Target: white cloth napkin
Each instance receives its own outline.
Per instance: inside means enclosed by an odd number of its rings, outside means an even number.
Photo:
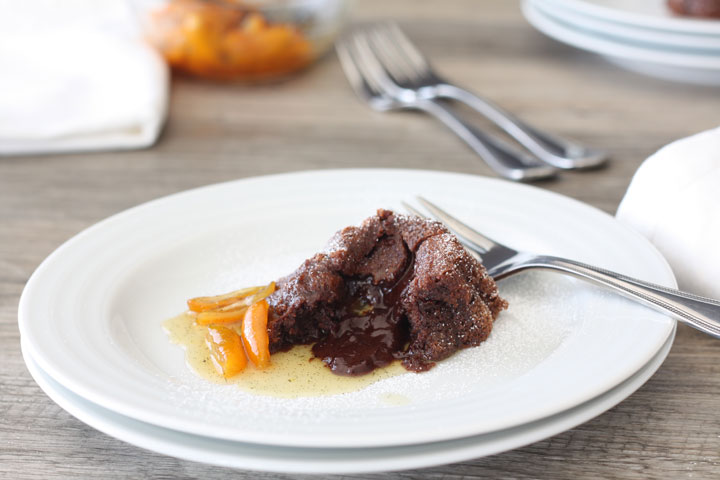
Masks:
[[[669,144],[647,159],[636,173],[620,205],[616,216],[619,221],[638,231],[650,240],[666,258],[674,272],[680,289],[705,296],[720,299],[720,127]]]
[[[114,0],[53,2],[48,0],[27,0],[23,2],[0,2],[0,12],[4,18],[0,23],[0,154],[10,155],[108,149],[142,148],[152,145],[158,137],[166,116],[169,84],[168,69],[161,57],[141,40],[134,28],[134,20],[123,3]]]

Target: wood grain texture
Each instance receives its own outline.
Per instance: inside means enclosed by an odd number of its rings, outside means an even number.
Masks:
[[[409,113],[381,114],[372,112],[353,96],[332,54],[310,71],[286,83],[251,88],[234,85],[215,85],[184,79],[174,80],[170,118],[159,144],[147,151],[0,159],[0,352],[0,479],[120,478],[287,479],[312,477],[266,474],[217,468],[154,454],[114,439],[82,424],[55,405],[35,384],[25,369],[19,350],[17,304],[22,288],[34,269],[59,244],[100,219],[153,198],[210,183],[262,174],[322,168],[369,167],[423,168],[487,175],[491,173],[463,144],[428,117]],[[567,174],[537,186],[567,195],[613,213],[640,162],[661,146],[673,140],[717,125],[720,100],[717,90],[673,84],[624,72],[598,57],[561,45],[537,33],[522,19],[516,2],[462,0],[441,2],[364,0],[355,4],[356,21],[394,18],[449,77],[487,96],[530,121],[560,134],[612,150],[613,162],[606,168],[592,172]],[[463,478],[625,478],[720,478],[720,343],[681,325],[671,354],[655,376],[635,394],[600,417],[552,438],[510,452],[466,462],[421,470],[372,476],[376,478],[458,479]]]

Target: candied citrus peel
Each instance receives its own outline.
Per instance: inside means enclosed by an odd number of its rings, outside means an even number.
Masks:
[[[206,344],[210,351],[210,357],[218,373],[227,378],[234,376],[243,371],[247,365],[247,357],[243,347],[243,343],[239,335],[233,330],[229,328],[221,326],[208,327],[205,339]]]
[[[196,325],[207,327],[205,342],[210,351],[211,359],[217,371],[226,378],[234,376],[246,368],[248,357],[259,370],[270,365],[269,340],[267,329],[269,305],[265,299],[275,291],[275,282],[271,282],[267,285],[251,287],[216,296],[198,297],[188,300],[189,313],[194,316]],[[241,326],[227,327],[241,322]]]
[[[195,319],[197,324],[206,326],[213,325],[220,325],[236,323],[242,321],[247,310],[247,306],[242,309],[238,309],[231,311],[209,311],[198,313]]]
[[[219,311],[225,312],[227,311],[244,310],[251,305],[264,299],[275,291],[275,282],[273,282],[263,287],[253,287],[258,289],[251,294],[240,299],[234,303],[230,304],[219,309]]]
[[[202,312],[210,310],[214,310],[231,305],[235,303],[268,287],[258,286],[256,287],[249,287],[224,294],[215,296],[198,297],[190,299],[187,302],[189,309],[194,312]],[[274,290],[274,281],[272,284]]]
[[[269,340],[267,329],[269,306],[266,300],[262,299],[248,308],[243,321],[242,332],[242,338],[246,353],[250,360],[257,368],[262,369],[267,368],[270,363]]]

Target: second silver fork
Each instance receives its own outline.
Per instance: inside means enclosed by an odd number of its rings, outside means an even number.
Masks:
[[[383,63],[388,70],[392,78],[400,87],[415,91],[419,97],[432,99],[441,98],[453,99],[464,103],[494,123],[540,159],[549,164],[562,169],[571,169],[596,167],[606,162],[608,154],[601,150],[583,146],[575,142],[559,138],[531,126],[492,102],[446,80],[433,69],[430,63],[394,23],[384,23],[371,26],[367,31],[378,52],[382,52]]]
[[[401,88],[395,84],[377,56],[383,54],[374,50],[365,31],[358,30],[352,34],[345,37],[336,44],[336,49],[344,70],[356,94],[368,103],[374,110],[383,111],[399,109],[417,109],[433,115],[454,131],[459,136],[496,172],[503,177],[514,180],[531,180],[555,176],[556,169],[539,161],[532,156],[513,148],[499,139],[478,130],[468,124],[450,109],[438,101],[419,97],[412,92]]]

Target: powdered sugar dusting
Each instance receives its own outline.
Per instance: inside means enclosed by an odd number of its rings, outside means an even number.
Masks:
[[[501,282],[501,293],[510,303],[509,310],[501,313],[488,340],[478,347],[466,349],[439,363],[431,371],[418,374],[410,372],[380,381],[356,392],[324,397],[279,398],[255,395],[243,391],[233,385],[226,386],[211,384],[188,371],[179,377],[171,379],[171,396],[168,400],[191,413],[219,415],[227,419],[228,424],[241,426],[249,421],[247,412],[252,411],[254,416],[267,416],[267,430],[282,432],[288,423],[310,425],[339,417],[351,421],[356,418],[360,422],[369,409],[413,408],[431,402],[460,397],[472,392],[491,390],[501,384],[515,381],[554,353],[579,319],[575,316],[579,311],[569,313],[560,299],[567,296],[573,281],[541,272],[530,272]],[[398,396],[407,399],[407,405],[397,406],[386,400]]]
[[[430,403],[461,397],[470,393],[489,391],[516,380],[551,356],[579,320],[576,316],[581,310],[568,311],[563,300],[572,289],[573,280],[541,272],[528,272],[505,280],[500,285],[500,293],[510,304],[509,309],[500,314],[488,339],[478,347],[466,349],[439,363],[430,371],[418,374],[409,372],[379,381],[359,391],[337,395],[293,398],[281,398],[249,393],[233,385],[217,385],[200,378],[187,368],[168,380],[169,401],[189,415],[220,417],[228,424],[239,429],[257,427],[257,417],[264,417],[263,428],[268,432],[282,432],[292,425],[318,425],[334,418],[361,423],[369,409],[391,412],[399,408],[408,411]],[[314,250],[286,244],[284,249],[276,249],[271,257],[259,258],[246,255],[237,245],[242,240],[229,238],[232,245],[222,249],[221,255],[232,269],[212,279],[203,278],[213,285],[208,293],[228,291],[243,285],[260,284],[293,271]],[[396,220],[407,224],[419,243],[428,233],[427,223],[416,218],[397,214]],[[328,253],[342,247],[334,235],[323,251]],[[442,233],[440,244],[448,249],[455,238]],[[389,402],[388,398],[407,399],[402,406]],[[228,252],[235,252],[233,258],[227,259]],[[438,222],[437,230],[446,231]]]

